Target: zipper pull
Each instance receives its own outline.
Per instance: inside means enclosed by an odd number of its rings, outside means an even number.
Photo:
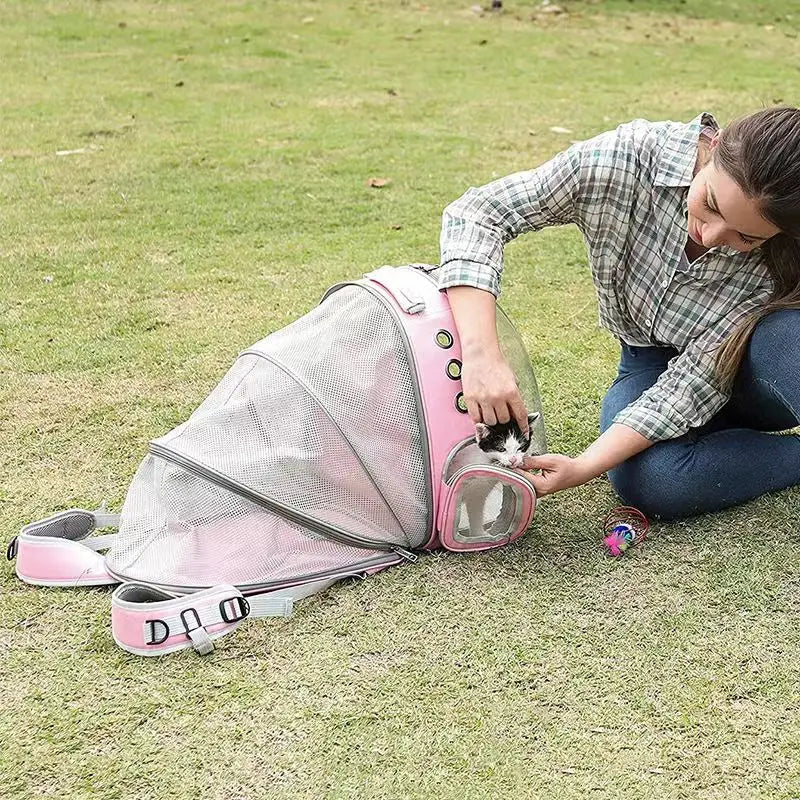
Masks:
[[[391,549],[404,559],[410,563],[416,563],[420,557],[413,552],[405,549],[399,546],[395,546]]]

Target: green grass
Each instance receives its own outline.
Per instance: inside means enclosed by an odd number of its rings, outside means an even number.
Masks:
[[[441,209],[470,186],[538,163],[569,143],[634,117],[688,119],[708,108],[723,122],[766,104],[800,100],[797,43],[800,14],[791,0],[729,3],[722,0],[562,2],[566,15],[544,15],[533,2],[506,2],[503,13],[478,15],[464,2],[57,2],[10,0],[0,7],[0,272],[0,522],[8,540],[21,524],[60,508],[107,500],[117,508],[148,441],[187,418],[242,348],[307,311],[330,284],[385,263],[437,260]],[[126,655],[110,639],[108,591],[39,590],[19,584],[7,563],[0,598],[0,793],[3,798],[656,798],[800,798],[800,602],[799,493],[788,491],[721,514],[656,527],[647,543],[616,563],[600,550],[600,521],[616,500],[605,479],[543,501],[528,537],[501,552],[473,557],[438,555],[302,602],[291,620],[247,624],[204,660],[189,652],[154,661]],[[520,327],[536,366],[554,451],[577,453],[596,436],[599,401],[615,370],[615,342],[598,328],[583,244],[576,230],[559,228],[509,245],[503,304]],[[392,178],[386,189],[366,187],[370,176]]]

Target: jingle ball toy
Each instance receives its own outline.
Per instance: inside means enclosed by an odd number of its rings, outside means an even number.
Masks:
[[[620,506],[609,512],[604,521],[604,531],[606,535],[603,539],[604,544],[612,556],[618,557],[624,554],[626,550],[644,540],[649,526],[649,522],[643,513],[634,507],[626,506]]]

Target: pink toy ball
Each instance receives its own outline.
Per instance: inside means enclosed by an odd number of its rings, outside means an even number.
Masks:
[[[603,542],[610,554],[615,557],[622,556],[629,548],[638,544],[644,540],[649,527],[649,523],[645,515],[636,508],[629,506],[622,506],[612,509],[604,520],[604,535]]]

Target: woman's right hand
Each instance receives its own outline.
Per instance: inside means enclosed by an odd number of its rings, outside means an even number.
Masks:
[[[527,411],[513,372],[501,352],[480,352],[462,354],[462,372],[461,376],[463,395],[471,418],[474,423],[482,422],[487,425],[508,422],[511,418],[515,419],[523,433],[528,431]]]
[[[515,419],[523,432],[528,430],[527,412],[518,387],[515,376],[502,353],[497,334],[495,297],[491,293],[469,286],[458,286],[447,288],[447,294],[459,335],[462,361],[461,381],[463,394],[472,422],[490,425]]]

